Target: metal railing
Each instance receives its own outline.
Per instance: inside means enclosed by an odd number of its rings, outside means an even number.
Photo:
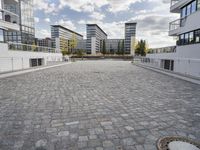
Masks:
[[[185,26],[186,18],[185,16],[185,18],[181,18],[176,20],[169,23],[169,31],[172,31],[184,26]]]
[[[175,53],[176,51],[176,46],[170,46],[168,47],[157,48],[151,49],[149,50],[149,54],[162,53]]]
[[[172,6],[179,2],[181,0],[171,0],[171,6]]]
[[[52,53],[56,53],[56,50],[53,48],[47,47],[43,47],[34,45],[30,45],[26,44],[16,43],[8,42],[8,49],[10,50],[23,51],[38,52]]]

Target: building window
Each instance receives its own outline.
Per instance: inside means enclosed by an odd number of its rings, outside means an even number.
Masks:
[[[200,43],[200,30],[196,30],[194,36],[195,34],[195,41],[196,43]]]
[[[0,42],[4,42],[4,33],[3,29],[0,29]]]
[[[184,43],[184,44],[188,44],[189,42],[189,33],[185,33],[184,38],[185,38]]]
[[[189,42],[190,44],[194,43],[194,32],[190,32],[189,35]]]
[[[191,13],[192,13],[196,12],[197,8],[197,5],[196,0],[192,2],[191,7]]]
[[[200,0],[197,0],[197,10],[200,10]]]
[[[183,18],[190,15],[191,14],[197,11],[197,1],[195,1],[197,0],[193,1],[184,7],[182,8],[181,13],[181,18]],[[200,8],[200,1],[199,3],[200,0],[198,0],[198,4]]]

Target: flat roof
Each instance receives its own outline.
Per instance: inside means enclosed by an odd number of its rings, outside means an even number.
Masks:
[[[127,24],[137,24],[137,22],[126,22],[128,23],[124,23]]]
[[[96,24],[87,24],[87,26],[97,26],[107,37],[107,34]]]
[[[67,28],[60,25],[50,25],[53,27],[59,27],[63,29],[76,34],[82,37],[84,36],[80,34]]]

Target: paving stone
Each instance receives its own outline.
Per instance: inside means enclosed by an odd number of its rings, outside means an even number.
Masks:
[[[73,63],[69,65],[44,70],[25,74],[0,80],[0,149],[11,150],[17,149],[44,150],[50,150],[52,149],[61,150],[67,149],[72,150],[83,149],[93,150],[110,150],[120,148],[124,150],[130,149],[143,150],[141,149],[149,150],[154,149],[158,138],[165,136],[174,135],[186,136],[199,141],[200,137],[199,123],[200,109],[199,96],[200,98],[200,86],[135,66],[127,61],[82,61]]]
[[[103,141],[103,147],[107,148],[112,147],[115,145],[110,141]]]
[[[62,131],[58,133],[58,136],[62,136],[60,137],[65,136],[69,136],[69,131]]]

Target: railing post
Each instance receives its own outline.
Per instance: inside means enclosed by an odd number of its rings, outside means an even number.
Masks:
[[[11,57],[11,60],[12,70],[12,72],[14,68],[13,63],[13,57]]]
[[[23,62],[24,64],[23,59],[23,58],[22,56],[22,71],[24,68]]]

